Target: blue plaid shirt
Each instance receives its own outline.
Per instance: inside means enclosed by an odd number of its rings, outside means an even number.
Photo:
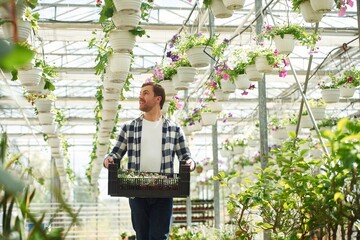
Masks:
[[[162,130],[162,152],[161,167],[160,169],[161,173],[174,173],[174,159],[176,153],[179,161],[185,161],[191,159],[190,151],[186,143],[184,134],[180,126],[163,117],[162,119],[163,123]],[[116,144],[109,156],[115,158],[122,159],[127,151],[128,157],[128,169],[135,170],[140,170],[140,148],[143,116],[133,120],[129,123],[123,125],[118,136]]]

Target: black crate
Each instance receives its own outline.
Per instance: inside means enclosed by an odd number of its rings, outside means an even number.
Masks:
[[[133,197],[162,198],[169,197],[184,198],[189,196],[190,186],[190,167],[186,165],[182,162],[179,167],[180,167],[178,174],[164,174],[167,178],[156,179],[158,178],[144,178],[140,176],[133,178],[118,178],[118,168],[119,164],[110,164],[108,170],[108,195],[115,197]]]

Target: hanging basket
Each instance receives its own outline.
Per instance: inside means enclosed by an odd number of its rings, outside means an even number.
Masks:
[[[289,54],[293,52],[295,45],[295,40],[293,35],[291,34],[284,34],[284,38],[281,38],[281,36],[277,35],[274,37],[274,40],[276,48],[277,49],[279,54]]]
[[[310,0],[310,2],[312,9],[316,12],[324,14],[330,12],[332,9],[334,4],[334,0]]]
[[[112,72],[110,68],[108,67],[107,67],[105,76],[104,81],[107,81],[117,83],[124,83],[126,80],[128,76],[129,72]]]
[[[140,12],[141,0],[113,0],[113,1],[116,11],[120,12],[124,14],[132,14]]]
[[[115,110],[108,110],[102,109],[101,112],[101,116],[102,120],[114,120],[116,116],[117,111]]]
[[[314,108],[311,108],[312,113],[316,121],[317,120],[321,120],[325,118],[325,107],[318,107]]]
[[[21,42],[25,42],[28,38],[30,36],[31,30],[31,23],[29,22],[18,19],[17,21],[17,25],[18,41]],[[13,41],[14,39],[14,28],[12,23],[11,22],[7,22],[2,25],[5,38]]]
[[[194,81],[196,73],[196,69],[193,67],[178,67],[177,70],[178,77],[180,82],[183,82],[190,83]]]
[[[105,91],[114,92],[120,92],[122,89],[124,85],[124,83],[122,82],[119,83],[119,82],[104,81],[103,86]]]
[[[100,123],[100,127],[101,129],[105,129],[112,130],[115,125],[115,124],[114,120],[101,120]]]
[[[190,125],[186,126],[188,131],[191,133],[197,131],[201,131],[202,127],[202,124],[200,122],[196,121],[195,122],[193,125]]]
[[[136,37],[133,34],[126,30],[114,30],[110,32],[109,37],[110,46],[111,46],[114,52],[126,52],[128,53],[132,51],[134,47],[136,41]]]
[[[140,13],[130,14],[125,14],[121,12],[114,12],[112,19],[113,22],[117,29],[124,30],[131,30],[135,29],[138,25],[141,17],[140,18]]]
[[[217,113],[211,112],[201,112],[201,117],[202,125],[205,126],[215,125],[215,124],[217,120]]]
[[[239,10],[243,8],[245,3],[245,0],[223,0],[223,3],[225,7],[229,10]]]
[[[35,105],[37,109],[37,110],[39,113],[43,113],[46,112],[44,113],[50,112],[51,109],[53,104],[53,101],[49,99],[45,98],[39,98],[35,100]]]
[[[288,136],[287,131],[285,127],[281,128],[279,128],[275,130],[272,130],[271,133],[272,137],[276,139],[284,139],[288,138]]]
[[[221,79],[221,88],[224,93],[234,93],[236,89],[236,87],[234,83],[233,83],[229,80],[227,80]]]
[[[120,92],[118,91],[112,91],[114,92],[107,91],[103,91],[103,96],[105,101],[118,101],[120,98]]]
[[[218,89],[214,91],[216,98],[217,101],[227,101],[229,98],[229,93],[225,93],[220,89]]]
[[[54,116],[54,115],[55,114],[47,112],[49,113],[38,113],[38,117],[40,124],[45,125],[53,124]]]
[[[344,98],[352,98],[354,95],[356,89],[353,86],[352,88],[340,87],[340,96]]]
[[[206,102],[206,106],[214,113],[218,113],[222,111],[222,103],[217,101],[209,101],[211,102]]]
[[[257,71],[256,66],[254,65],[248,65],[245,69],[246,74],[250,81],[259,81],[263,78],[263,74]]]
[[[174,85],[172,82],[172,80],[164,80],[160,82],[160,85],[164,88],[166,96],[173,96],[177,94],[177,90],[175,90]]]
[[[273,71],[273,67],[269,64],[265,56],[257,56],[255,60],[255,66],[257,71],[261,73],[271,73]]]
[[[241,74],[236,78],[235,83],[235,85],[237,89],[244,90],[249,88],[251,83],[250,82],[250,81],[247,75],[245,74]]]
[[[188,59],[192,67],[199,68],[205,67],[209,66],[209,65],[211,61],[211,57],[213,48],[208,46],[195,46],[185,52],[188,57]]]
[[[243,154],[245,150],[245,147],[243,146],[234,146],[233,151],[234,154]]]
[[[183,90],[187,90],[188,88],[189,83],[187,82],[183,82],[179,81],[179,79],[178,74],[174,74],[176,75],[173,75],[172,79],[171,83],[172,81],[173,86],[176,91]]]
[[[323,100],[327,103],[335,103],[339,102],[340,94],[340,89],[322,89],[321,93],[322,95]]]
[[[226,8],[222,0],[212,0],[211,3],[210,7],[213,14],[215,18],[228,18],[232,16],[233,15],[233,11]]]
[[[33,68],[29,70],[19,70],[18,72],[18,76],[20,81],[23,86],[35,86],[39,85],[42,75],[43,70],[40,68]]]
[[[41,124],[44,133],[49,135],[50,134],[54,134],[56,130],[56,128],[54,124],[43,124],[42,126]]]
[[[113,101],[103,100],[102,102],[102,106],[104,110],[117,110],[118,108],[118,101]]]
[[[305,22],[310,23],[316,23],[320,22],[323,16],[323,14],[314,11],[311,6],[310,1],[306,1],[300,4],[300,10],[303,17],[305,21]]]
[[[113,53],[109,58],[109,62],[110,70],[113,72],[129,72],[130,65],[131,63],[131,55],[128,53]]]

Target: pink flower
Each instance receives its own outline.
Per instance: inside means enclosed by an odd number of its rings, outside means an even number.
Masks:
[[[243,95],[248,95],[248,93],[245,89],[241,94],[241,95],[245,96]]]
[[[250,84],[249,89],[251,90],[255,88],[255,84]]]
[[[348,83],[352,83],[353,81],[353,77],[349,77],[347,80]]]
[[[286,69],[281,69],[283,70],[279,71],[279,77],[286,77],[288,72]]]
[[[96,6],[99,7],[101,6],[102,2],[102,0],[96,0]]]
[[[230,76],[229,78],[229,74],[225,73],[226,74],[222,74],[224,75],[222,76],[224,80],[227,80],[225,81],[229,80]]]
[[[347,4],[351,7],[353,7],[354,4],[352,0],[347,0]]]
[[[339,12],[338,11],[338,16],[344,16],[346,12],[347,8],[346,6],[341,6]]]

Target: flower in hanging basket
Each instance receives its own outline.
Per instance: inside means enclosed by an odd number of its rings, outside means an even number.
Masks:
[[[326,105],[325,101],[321,98],[317,99],[309,99],[308,102],[311,108],[314,108],[325,107]]]
[[[202,46],[215,47],[218,36],[216,35],[211,36],[213,37],[207,37],[201,33],[195,33],[197,34],[193,34],[181,35],[182,36],[176,35],[173,37],[174,41],[174,45],[180,52],[184,54],[188,49],[190,49],[195,46]]]
[[[339,9],[338,16],[344,16],[347,10],[347,6],[353,7],[354,4],[352,0],[335,0],[336,6]]]
[[[330,83],[328,80],[327,82],[323,81],[322,81],[318,83],[318,87],[321,89],[338,89],[339,87],[339,85],[338,85],[336,77],[331,73],[329,73],[329,76],[331,80]]]
[[[355,66],[352,66],[352,68],[343,72],[342,75],[342,77],[338,78],[337,79],[337,85],[342,87],[349,88],[355,88],[359,86],[360,86],[360,70],[355,68]]]
[[[294,36],[294,39],[298,40],[301,45],[306,46],[311,49],[314,49],[316,44],[317,43],[319,39],[319,35],[314,32],[312,33],[308,33],[305,28],[306,27],[296,24],[289,24],[287,25],[278,25],[274,26],[268,25],[264,27],[264,30],[260,35],[269,40],[274,38],[275,36],[279,36],[283,39],[285,34],[290,34]]]
[[[181,109],[182,108],[182,104],[180,98],[177,96],[173,96],[171,100],[169,102],[169,106],[167,112],[168,114],[173,115],[175,112],[176,111]]]
[[[194,108],[193,110],[189,112],[189,113],[186,118],[180,119],[181,125],[182,126],[191,126],[195,124],[196,122],[200,122],[201,118],[201,109],[199,108]]]
[[[225,150],[229,151],[233,151],[233,141],[232,143],[229,139],[225,139],[225,140],[222,144],[222,149]]]
[[[146,81],[151,81],[151,80],[157,83],[158,83],[164,80],[171,80],[172,78],[177,72],[176,68],[171,64],[164,66],[156,65],[153,70],[153,75]]]
[[[274,131],[275,131],[281,128],[284,128],[287,124],[286,125],[286,120],[281,118],[275,117],[273,117],[270,119],[269,126],[273,132]]]
[[[244,139],[236,138],[233,143],[234,148],[236,146],[244,147],[248,146],[248,144],[246,140]]]

